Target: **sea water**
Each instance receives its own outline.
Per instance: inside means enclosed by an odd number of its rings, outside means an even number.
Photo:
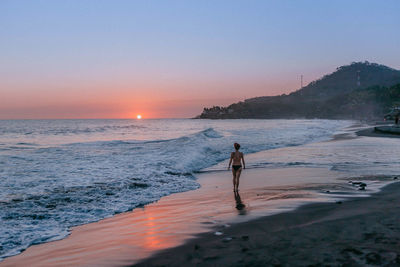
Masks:
[[[235,142],[241,143],[244,154],[277,148],[302,145],[313,142],[328,140],[336,132],[350,125],[351,121],[319,120],[202,120],[180,119],[162,119],[158,120],[0,120],[0,261],[6,257],[17,254],[31,245],[64,238],[71,227],[92,222],[151,203],[169,194],[197,189],[199,187],[194,174],[206,168],[214,166],[228,158]],[[257,167],[257,163],[248,162],[248,167]]]

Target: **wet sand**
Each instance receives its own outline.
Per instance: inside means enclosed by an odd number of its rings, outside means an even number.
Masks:
[[[381,192],[367,198],[360,198],[345,202],[306,205],[294,211],[258,219],[245,223],[237,224],[223,231],[223,235],[217,236],[212,233],[204,234],[182,246],[162,252],[147,260],[134,266],[400,266],[400,226],[398,222],[400,214],[400,182],[388,186]]]

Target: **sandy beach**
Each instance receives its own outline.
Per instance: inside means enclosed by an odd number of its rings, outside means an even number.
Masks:
[[[386,187],[383,191],[368,198],[364,198],[343,202],[307,205],[300,208],[295,211],[262,218],[249,222],[235,225],[225,230],[223,236],[217,236],[212,233],[208,233],[179,247],[158,254],[152,258],[134,266],[282,266],[400,266],[400,227],[398,223],[400,212],[400,184],[396,183]]]
[[[305,146],[276,149],[247,155],[248,163],[268,160],[269,168],[261,167],[244,170],[239,195],[232,193],[231,173],[225,170],[208,170],[197,175],[200,189],[167,196],[152,204],[93,223],[72,228],[70,236],[62,240],[32,246],[19,255],[5,259],[0,266],[128,266],[135,264],[142,266],[244,266],[282,265],[286,266],[321,265],[400,265],[400,228],[396,223],[399,215],[400,185],[395,183],[380,191],[381,187],[396,181],[395,175],[350,176],[342,170],[343,162],[332,168],[330,161],[333,156],[346,160],[346,155],[363,160],[375,153],[374,149],[365,150],[368,145],[377,143],[377,138],[363,137],[345,133],[337,136],[330,141],[311,144]],[[378,138],[383,152],[393,145],[393,139]],[[361,181],[367,184],[366,190],[359,190]],[[279,167],[283,162],[294,162],[284,167]],[[372,161],[370,172],[376,172]],[[307,160],[319,163],[313,166]]]

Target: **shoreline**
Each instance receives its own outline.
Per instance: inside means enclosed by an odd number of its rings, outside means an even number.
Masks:
[[[235,224],[247,224],[267,215],[267,217],[294,212],[306,203],[327,201],[327,198],[317,198],[305,190],[301,191],[303,195],[298,198],[289,194],[285,195],[286,199],[282,201],[281,193],[287,191],[283,184],[279,184],[272,188],[267,189],[262,187],[265,183],[260,182],[263,178],[274,177],[289,179],[326,177],[330,179],[341,177],[338,173],[328,169],[300,167],[259,168],[246,170],[246,180],[241,181],[240,193],[246,205],[250,202],[249,213],[243,214],[234,208],[238,200],[233,198],[231,190],[231,178],[229,172],[215,172],[200,174],[198,180],[201,185],[200,189],[169,195],[155,202],[140,208],[92,223],[71,228],[71,234],[64,239],[32,246],[25,251],[18,255],[7,258],[0,262],[0,266],[20,266],[28,264],[32,266],[46,266],[69,265],[85,266],[89,265],[112,266],[127,266],[135,262],[155,260],[158,254],[189,244],[193,240],[197,240],[198,236],[210,234],[215,227],[226,229],[227,222]],[[259,155],[284,154],[305,148],[300,146],[284,148],[250,154],[250,158],[255,158]],[[354,139],[339,135],[331,140],[313,144],[325,146],[324,142],[344,141]],[[276,209],[274,196],[267,195],[265,190],[280,195],[276,201],[280,203],[280,208]],[[172,214],[166,210],[173,207],[172,215],[177,218],[166,218]],[[161,231],[163,227],[168,229],[170,233]],[[335,187],[332,182],[327,188]],[[350,198],[346,195],[337,198]],[[214,211],[209,209],[203,207],[213,207]],[[374,193],[369,190],[367,194]],[[133,241],[132,237],[138,240]]]
[[[397,222],[400,214],[400,206],[396,203],[400,202],[400,183],[396,182],[386,186],[380,191],[366,198],[354,198],[348,201],[332,203],[320,203],[304,205],[293,211],[267,216],[244,223],[235,224],[225,230],[221,237],[211,233],[200,234],[198,238],[190,240],[186,244],[158,253],[150,258],[131,266],[183,266],[188,265],[211,266],[265,266],[278,265],[282,266],[329,265],[337,265],[348,264],[358,266],[367,265],[400,265],[400,247],[396,246],[400,241],[400,227]]]

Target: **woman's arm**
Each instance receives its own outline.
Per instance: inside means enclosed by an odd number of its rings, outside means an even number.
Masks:
[[[229,171],[233,158],[233,153],[231,153],[230,161],[229,162],[228,169]]]
[[[242,152],[242,157],[241,157],[243,164],[243,169],[247,168],[245,166],[244,154]]]

